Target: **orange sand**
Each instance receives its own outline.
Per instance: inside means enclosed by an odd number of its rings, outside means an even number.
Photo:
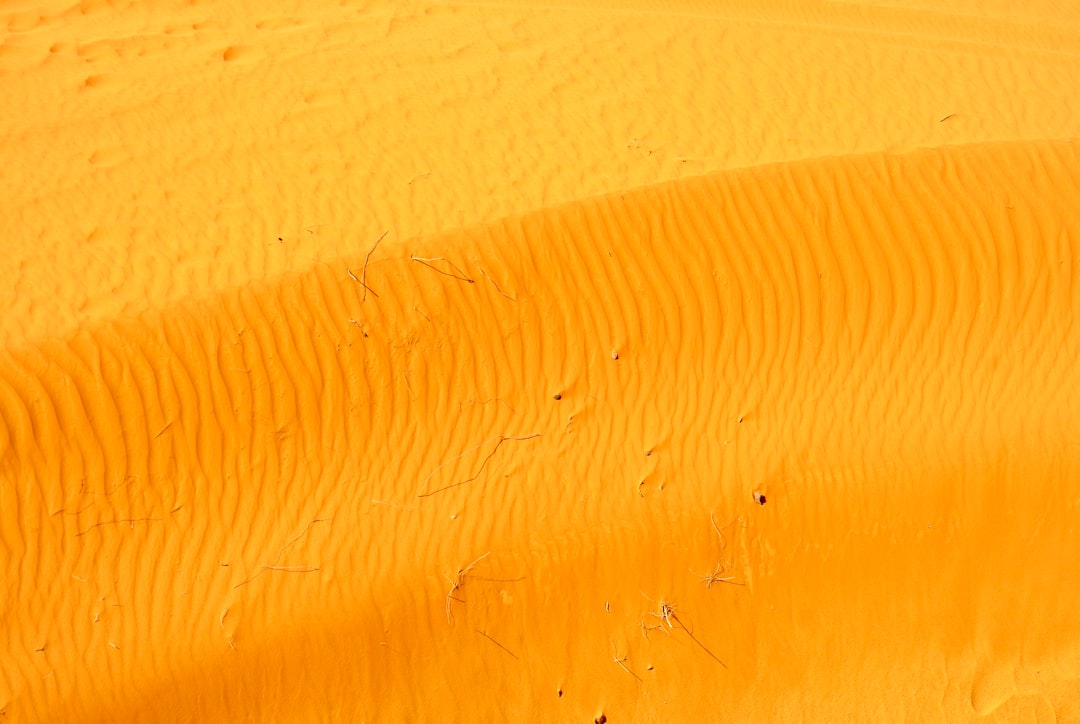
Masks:
[[[283,4],[86,2],[6,5],[1,12],[0,75],[6,90],[0,307],[0,717],[5,721],[698,721],[1080,721],[1080,492],[1080,148],[1080,13],[1072,4],[958,1],[947,3],[636,2]]]

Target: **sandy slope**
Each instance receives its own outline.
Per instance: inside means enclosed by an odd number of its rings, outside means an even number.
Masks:
[[[1017,16],[959,6],[954,10],[788,2],[606,3],[609,7],[402,3],[340,3],[321,8],[193,2],[115,3],[87,1],[43,10],[38,2],[8,11],[0,62],[0,77],[12,102],[3,109],[5,229],[0,245],[0,274],[12,282],[0,288],[0,341],[68,334],[83,322],[168,304],[364,249],[386,229],[392,242],[665,180],[769,162],[994,140],[1058,139],[1076,136],[1080,23],[1075,14],[1030,6]]]
[[[764,720],[1071,720],[1080,718],[1080,571],[1076,562],[1080,415],[1077,170],[1078,21],[1054,7],[935,7],[705,3],[626,7],[569,5],[343,6],[273,13],[208,4],[9,9],[0,66],[6,85],[29,99],[21,115],[7,108],[4,189],[12,225],[0,260],[12,281],[0,332],[0,560],[6,583],[0,602],[0,713],[10,721],[241,720]]]

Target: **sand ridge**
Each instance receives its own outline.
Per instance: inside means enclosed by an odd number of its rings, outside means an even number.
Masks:
[[[40,711],[80,720],[220,718],[319,717],[377,720],[495,718],[653,720],[669,718],[840,718],[854,706],[867,718],[1075,716],[1078,634],[1071,622],[1076,536],[1070,523],[1078,499],[1032,480],[1069,480],[1076,474],[1078,307],[1074,261],[1080,226],[1069,208],[1080,186],[1072,142],[1022,142],[779,164],[674,181],[379,247],[170,307],[86,326],[69,337],[4,349],[0,363],[0,450],[5,570],[17,570],[18,593],[0,602],[14,665],[3,672],[4,710],[25,719]],[[881,688],[883,671],[905,686]]]
[[[0,275],[14,281],[0,290],[0,337],[6,345],[70,334],[82,324],[216,294],[217,290],[356,252],[387,229],[397,242],[656,182],[775,162],[976,142],[1075,138],[1078,114],[1070,99],[1079,79],[1077,19],[1049,4],[1021,8],[830,3],[727,3],[527,4],[342,3],[338,5],[158,3],[153,6],[88,1],[7,8],[0,17],[7,31],[0,55],[0,73],[11,96],[22,99],[4,115],[5,167],[19,171],[0,177],[9,228],[0,241]]]

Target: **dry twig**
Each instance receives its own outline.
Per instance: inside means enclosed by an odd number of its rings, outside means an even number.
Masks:
[[[643,679],[629,668],[626,664],[629,656],[618,657],[617,650],[612,640],[611,644],[613,657],[613,661],[621,668],[640,682],[644,683]]]
[[[311,566],[279,566],[262,564],[260,568],[267,570],[286,572],[314,572],[320,570],[319,567]]]
[[[725,669],[729,668],[692,633],[678,617],[676,613],[674,604],[661,600],[659,603],[659,611],[650,614],[659,618],[666,623],[669,628],[674,630],[673,622],[679,626],[696,644]]]
[[[484,632],[474,628],[474,632],[486,638],[508,654],[516,660],[518,660],[518,656],[516,655],[503,645],[488,634]]]
[[[434,270],[438,273],[472,284],[476,281],[470,278],[459,268],[450,261],[444,257],[424,258],[413,255],[410,259]],[[437,267],[431,263],[437,261],[442,261],[447,263],[456,273],[451,273]]]
[[[369,261],[371,256],[381,242],[388,234],[390,230],[386,230],[380,235],[366,255],[361,276],[361,283],[364,288],[364,293],[362,296],[362,301],[366,301],[366,292],[371,291],[378,299],[378,295],[366,285],[366,273]]]
[[[523,441],[539,437],[542,433],[535,433],[530,435],[518,437],[499,436],[493,439],[497,440],[495,447],[483,461],[475,474],[469,478],[434,490],[418,494],[418,497],[423,498],[475,481],[480,476],[487,464],[497,451],[504,441]],[[437,466],[424,480],[425,485],[440,469],[451,463],[456,461],[488,444],[491,440],[489,440]]]
[[[364,292],[362,297],[362,301],[366,298],[366,294],[369,290],[370,292],[377,297],[379,296],[372,290],[359,278],[351,271],[348,267],[346,270],[350,277],[364,288]]]
[[[474,560],[464,568],[459,568],[455,579],[444,576],[451,585],[450,589],[446,596],[446,611],[448,623],[453,624],[452,602],[456,601],[460,603],[465,603],[463,599],[458,598],[454,595],[463,585],[469,572],[481,561],[491,554],[489,552],[480,556]]]
[[[94,524],[88,528],[75,534],[76,537],[80,537],[99,527],[112,524],[125,523],[130,524],[131,529],[134,529],[134,523],[139,522],[160,521],[160,518],[146,517],[141,518],[133,518],[102,521]]]
[[[720,577],[723,570],[723,566],[717,562],[715,570],[711,573],[703,575],[697,573],[690,568],[690,571],[699,577],[706,587],[710,589],[714,583],[727,583],[731,585],[745,586],[745,583],[739,583],[734,581],[735,576],[725,577]]]
[[[272,564],[260,564],[260,568],[257,572],[234,586],[234,590],[250,582],[267,570],[285,572],[312,572],[320,570],[317,566],[281,566],[277,565],[287,550],[305,536],[314,524],[320,522],[325,522],[326,519],[314,518],[307,525],[300,533],[279,549],[278,553]]]
[[[487,274],[483,268],[479,268],[480,272],[492,285],[496,289],[499,294],[512,301],[517,301],[516,298],[511,296],[502,290],[496,282]]]

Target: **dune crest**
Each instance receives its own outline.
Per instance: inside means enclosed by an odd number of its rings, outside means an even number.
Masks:
[[[1080,109],[1072,100],[1080,83],[1080,24],[1054,3],[975,3],[716,2],[426,3],[422,2],[264,3],[155,2],[152,8],[138,3],[48,1],[0,9],[0,77],[18,105],[2,121],[5,172],[0,178],[6,225],[0,244],[0,344],[20,344],[69,335],[86,325],[218,293],[222,289],[361,251],[386,229],[394,242],[491,222],[500,218],[668,180],[778,162],[991,141],[1076,138]]]

